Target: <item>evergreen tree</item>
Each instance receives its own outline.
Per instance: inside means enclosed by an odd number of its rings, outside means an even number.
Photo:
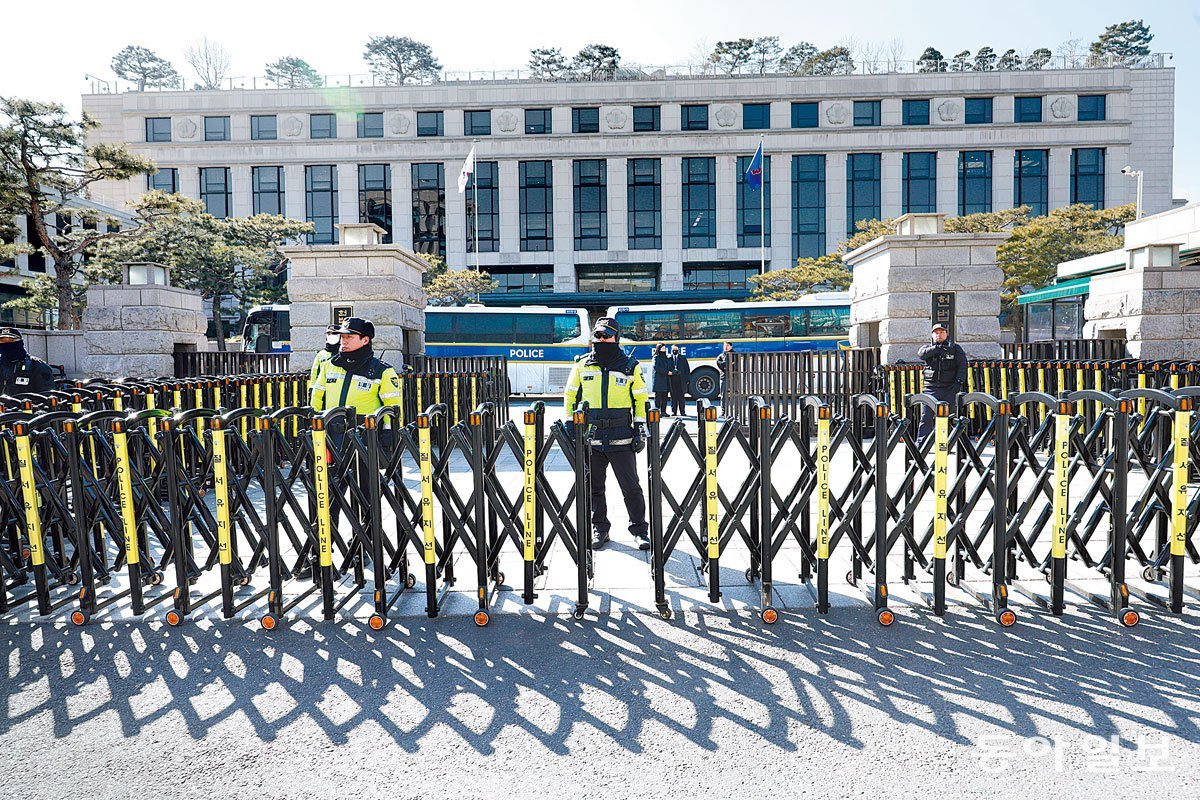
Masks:
[[[147,88],[182,88],[182,78],[169,61],[160,57],[147,48],[128,44],[112,57],[111,68],[118,78],[136,83],[138,91],[143,91]]]

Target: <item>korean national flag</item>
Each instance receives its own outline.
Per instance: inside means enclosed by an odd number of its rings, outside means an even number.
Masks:
[[[746,171],[745,178],[750,188],[757,191],[761,189],[763,184],[763,152],[761,141]]]

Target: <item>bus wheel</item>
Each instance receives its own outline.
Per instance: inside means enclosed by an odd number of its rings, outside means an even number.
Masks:
[[[720,379],[719,374],[714,368],[703,367],[692,371],[690,382],[690,394],[697,399],[713,400],[718,396],[720,388]]]

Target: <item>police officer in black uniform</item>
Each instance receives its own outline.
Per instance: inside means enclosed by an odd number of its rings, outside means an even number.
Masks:
[[[932,342],[918,350],[918,356],[926,365],[923,372],[924,392],[933,396],[942,402],[954,404],[958,393],[965,391],[967,376],[967,358],[964,350],[950,339],[948,330],[942,323],[935,323],[931,331]],[[918,438],[922,440],[933,430],[934,415],[925,408],[918,432]]]
[[[16,327],[1,327],[0,332],[0,395],[15,395],[31,393],[42,394],[52,391],[55,387],[53,370],[49,365],[40,359],[30,356],[26,350],[21,332]]]

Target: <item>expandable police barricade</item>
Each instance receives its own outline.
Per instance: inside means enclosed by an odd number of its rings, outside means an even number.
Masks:
[[[369,627],[382,628],[399,597],[423,581],[427,615],[441,613],[460,555],[472,564],[477,625],[487,625],[497,590],[506,583],[501,562],[520,564],[520,599],[531,604],[552,548],[561,547],[574,563],[577,586],[573,615],[584,617],[595,570],[589,547],[589,462],[585,409],[575,413],[572,426],[546,423],[544,406],[536,403],[519,422],[502,419],[490,400],[464,410],[462,386],[434,402],[412,417],[403,405],[360,418],[347,408],[316,413],[302,404],[303,377],[81,386],[0,412],[0,571],[0,612],[30,602],[42,616],[70,606],[77,625],[122,602],[137,616],[164,605],[171,626],[211,604],[226,619],[253,613],[271,630],[306,602],[332,620],[357,599],[370,607]],[[722,559],[732,552],[749,563],[744,578],[759,585],[759,613],[764,623],[779,620],[774,597],[788,547],[820,613],[829,612],[833,563],[846,564],[846,582],[865,591],[880,624],[892,624],[891,588],[903,581],[940,616],[951,598],[980,603],[1005,628],[1016,621],[1013,592],[1053,614],[1063,614],[1071,597],[1104,609],[1125,626],[1139,621],[1130,595],[1173,613],[1200,595],[1184,574],[1200,561],[1193,536],[1200,521],[1200,492],[1189,482],[1200,456],[1199,386],[1172,388],[1168,388],[1066,389],[1056,395],[1029,387],[1004,397],[969,391],[950,404],[910,392],[899,406],[872,394],[855,395],[847,417],[816,397],[806,397],[792,417],[775,418],[762,398],[750,398],[748,420],[719,422],[715,408],[701,402],[697,436],[678,420],[663,432],[658,410],[650,409],[647,453],[652,581],[658,613],[671,616],[665,585],[673,554],[694,550],[712,604],[722,599]],[[165,410],[163,406],[244,401],[245,408]],[[923,441],[916,434],[921,412],[934,414],[933,433]],[[1129,585],[1126,561],[1140,565],[1145,586]]]

